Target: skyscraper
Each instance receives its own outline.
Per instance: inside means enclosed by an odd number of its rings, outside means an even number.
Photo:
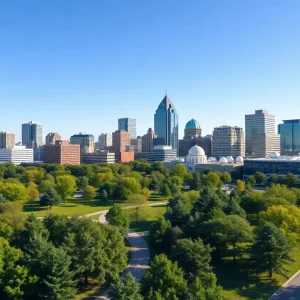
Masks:
[[[161,102],[158,107],[154,116],[154,130],[157,137],[154,141],[154,145],[166,145],[171,147],[176,150],[178,149],[178,115],[176,110],[173,104],[167,95],[166,95]]]
[[[15,145],[15,134],[7,132],[0,132],[0,149],[10,149],[14,147]]]
[[[137,135],[136,134],[136,119],[132,118],[121,118],[119,119],[118,120],[118,130],[123,130],[129,133],[131,139],[136,139]]]
[[[22,144],[28,148],[37,148],[43,145],[43,125],[32,121],[28,122],[30,123],[26,123],[22,124]]]
[[[155,137],[154,130],[151,128],[149,128],[146,134],[142,136],[142,152],[150,152],[153,148],[153,141],[156,136]]]
[[[98,136],[98,149],[103,149],[103,150],[107,149],[107,148],[112,146],[112,134],[110,133],[102,133],[102,134]]]
[[[298,155],[300,152],[300,119],[296,119],[294,120],[286,120],[282,121],[285,123],[278,125],[278,132],[280,135],[280,142],[281,154],[284,155]]]
[[[249,156],[257,158],[269,157],[270,153],[273,152],[280,151],[280,139],[279,135],[275,133],[275,116],[270,114],[269,114],[267,110],[256,110],[255,114],[247,115],[245,117],[246,146],[246,156]]]
[[[212,155],[217,158],[231,156],[235,158],[239,156],[245,157],[245,151],[244,132],[241,127],[233,126],[222,126],[214,129],[213,133],[212,150]]]

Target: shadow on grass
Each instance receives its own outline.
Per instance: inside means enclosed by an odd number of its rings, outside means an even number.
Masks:
[[[139,221],[132,221],[130,225],[130,229],[134,230],[132,231],[140,232],[149,231],[152,225],[155,221],[153,220],[149,221],[143,220]]]

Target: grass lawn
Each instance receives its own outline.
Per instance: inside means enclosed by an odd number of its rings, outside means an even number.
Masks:
[[[110,200],[105,202],[95,199],[87,201],[80,198],[73,198],[66,201],[66,204],[62,203],[58,206],[53,206],[51,210],[47,208],[39,206],[39,201],[33,201],[24,203],[24,207],[23,209],[26,214],[34,213],[36,216],[40,217],[44,216],[49,212],[57,214],[61,214],[69,216],[77,214],[84,215],[95,212],[109,209],[114,203],[118,203],[125,206],[127,204],[126,201],[116,200]],[[150,204],[157,202],[163,202],[168,201],[156,193],[152,193],[147,203]]]
[[[274,274],[272,279],[268,278],[267,274],[262,274],[259,281],[256,280],[248,275],[248,265],[245,259],[239,259],[236,264],[233,262],[231,257],[225,257],[222,263],[218,264],[214,269],[218,279],[218,283],[224,288],[224,296],[226,296],[230,299],[237,300],[255,299],[256,300],[265,300],[269,298],[285,281],[300,269],[300,255],[299,251],[294,250],[292,254],[295,261],[292,265],[287,266],[288,272],[288,278],[281,275]]]

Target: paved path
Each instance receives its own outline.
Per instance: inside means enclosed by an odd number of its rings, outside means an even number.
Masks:
[[[296,300],[300,299],[300,271],[299,271],[293,276],[279,289],[268,299],[270,300]]]
[[[137,233],[131,230],[130,229],[125,237],[129,243],[131,247],[131,254],[129,262],[126,269],[120,277],[124,277],[128,272],[131,272],[136,281],[140,282],[144,275],[148,267],[150,259],[150,254],[148,245],[144,239]],[[106,215],[109,210],[104,210],[99,217],[99,223],[106,223]],[[105,300],[110,299],[107,297],[108,291],[107,289],[102,295],[97,298],[97,300]],[[159,205],[166,204],[166,202],[162,203],[157,203],[144,206],[154,206]],[[128,209],[133,207],[127,207],[124,209]],[[98,213],[94,213],[88,216],[94,215]]]

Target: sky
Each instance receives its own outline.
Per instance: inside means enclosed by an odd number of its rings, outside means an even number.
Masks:
[[[153,126],[153,116],[157,107],[167,92],[179,114],[179,133],[182,138],[186,122],[192,118],[199,121],[204,134],[210,134],[214,127],[225,125],[244,126],[244,115],[253,113],[257,109],[266,109],[275,116],[278,124],[284,119],[300,118],[300,1],[262,0],[162,0],[53,0],[49,1],[31,0],[0,0],[0,130],[14,132],[19,142],[21,138],[21,124],[33,120],[44,124],[44,134],[56,131],[65,139],[78,132],[92,133],[96,137],[103,132],[111,132],[117,129],[117,119],[124,117],[137,118],[137,135],[144,135],[148,128]]]

